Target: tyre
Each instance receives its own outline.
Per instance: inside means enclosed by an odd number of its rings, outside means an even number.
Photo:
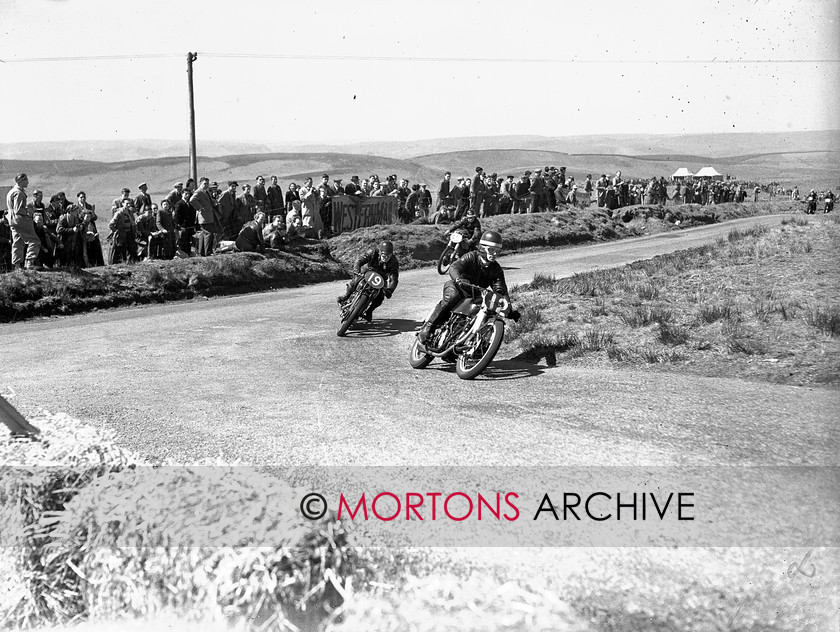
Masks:
[[[419,340],[415,337],[410,350],[409,357],[409,362],[412,368],[419,369],[425,368],[433,359],[433,356],[423,353],[419,348]]]
[[[466,380],[472,379],[481,373],[492,361],[501,345],[504,333],[504,322],[500,320],[495,320],[491,323],[485,324],[476,335],[478,339],[474,352],[470,355],[466,353],[459,355],[456,365],[456,373],[459,378]]]
[[[361,292],[357,294],[348,316],[341,324],[337,332],[337,336],[341,337],[345,335],[350,326],[363,314],[369,303],[369,299],[367,295]]]
[[[440,275],[445,275],[448,271],[452,263],[452,258],[453,252],[449,245],[444,250],[439,259],[437,265],[437,270]]]

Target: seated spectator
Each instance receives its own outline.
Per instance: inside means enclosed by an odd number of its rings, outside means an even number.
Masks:
[[[55,266],[58,262],[56,255],[56,248],[58,244],[58,240],[47,228],[44,222],[43,216],[43,212],[34,211],[33,216],[33,221],[36,235],[38,236],[40,243],[40,250],[38,256],[38,264],[51,268]],[[2,242],[2,231],[0,228],[0,242]],[[0,249],[2,249],[2,244],[0,244]],[[59,254],[62,251],[58,250]]]
[[[137,245],[140,246],[139,255],[141,259],[148,260],[152,259],[153,239],[157,232],[157,228],[153,211],[157,205],[150,206],[145,206],[142,211],[137,217],[136,222],[136,235]]]
[[[267,248],[276,249],[284,249],[286,232],[284,218],[279,214],[273,217],[271,221],[263,230],[263,240]]]
[[[265,251],[265,243],[263,239],[263,230],[266,217],[264,212],[259,212],[255,214],[254,219],[246,223],[241,229],[235,241],[236,248],[242,252],[257,252],[261,253]]]

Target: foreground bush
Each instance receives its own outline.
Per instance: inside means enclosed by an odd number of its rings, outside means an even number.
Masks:
[[[342,603],[343,586],[356,563],[343,530],[329,517],[316,524],[304,520],[294,512],[296,491],[284,481],[245,468],[229,467],[152,468],[115,445],[112,439],[63,416],[46,416],[32,421],[44,432],[42,442],[0,444],[0,458],[6,465],[0,478],[0,511],[4,538],[5,572],[0,587],[0,625],[22,627],[81,620],[173,613],[183,619],[213,619],[265,630],[287,629],[286,622],[311,628]]]

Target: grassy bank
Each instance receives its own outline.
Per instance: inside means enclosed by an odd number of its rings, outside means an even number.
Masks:
[[[673,253],[619,268],[588,273],[561,280],[538,272],[532,282],[515,290],[514,297],[524,317],[506,331],[507,338],[527,357],[547,357],[550,363],[599,362],[645,366],[709,376],[731,376],[793,384],[840,384],[840,263],[836,256],[840,235],[840,218],[804,217],[786,218],[776,229],[762,226],[746,231],[733,231],[714,245]]]
[[[434,265],[446,244],[443,227],[428,225],[382,225],[343,234],[324,242],[308,241],[294,243],[284,252],[230,254],[183,260],[145,262],[133,265],[119,265],[79,270],[18,271],[0,275],[0,323],[33,317],[66,314],[117,307],[259,291],[317,283],[348,277],[346,270],[364,249],[384,239],[393,240],[402,270]],[[761,202],[754,204],[728,204],[711,207],[693,205],[666,207],[640,206],[627,207],[614,217],[596,207],[530,215],[500,216],[482,220],[482,226],[502,231],[508,253],[531,248],[546,248],[591,243],[657,233],[752,215],[796,211],[800,207],[789,202]]]

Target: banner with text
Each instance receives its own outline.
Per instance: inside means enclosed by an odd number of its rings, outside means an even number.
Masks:
[[[395,221],[397,214],[397,199],[393,197],[372,197],[361,200],[355,199],[349,196],[335,196],[332,200],[333,220],[332,227],[333,233],[337,234],[379,224],[389,224]]]

